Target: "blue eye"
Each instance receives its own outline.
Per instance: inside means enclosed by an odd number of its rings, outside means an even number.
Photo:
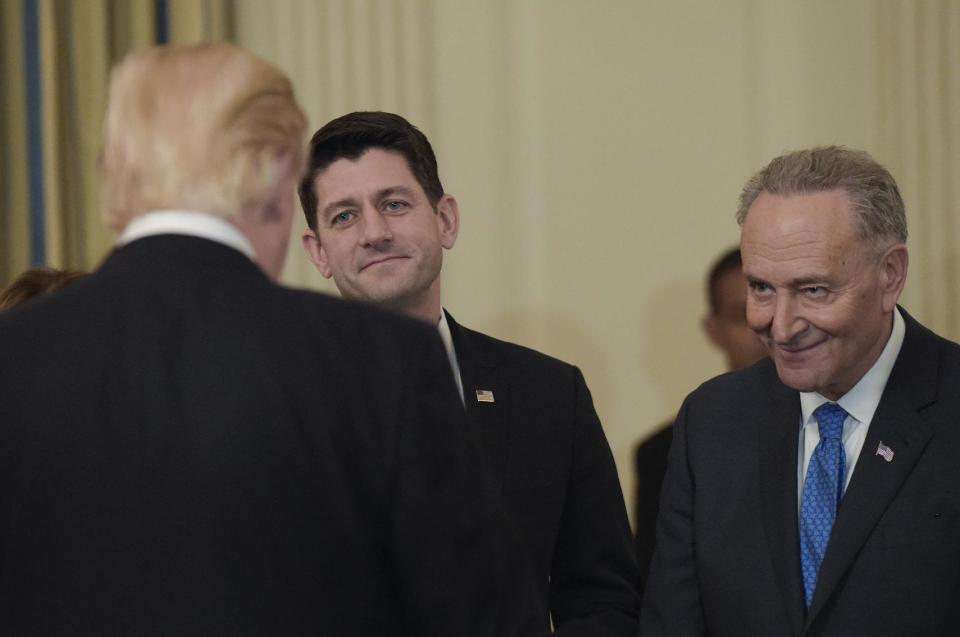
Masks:
[[[389,212],[397,212],[401,211],[407,207],[406,202],[396,200],[392,200],[385,203],[384,209]]]
[[[342,225],[352,220],[354,216],[354,213],[349,211],[344,211],[338,213],[331,218],[331,225]]]

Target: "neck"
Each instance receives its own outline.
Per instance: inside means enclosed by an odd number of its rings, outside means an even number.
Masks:
[[[395,311],[415,319],[423,321],[434,326],[438,323],[442,309],[440,298],[440,281],[439,277],[421,294],[411,298],[399,299],[394,303],[386,303],[385,305]]]

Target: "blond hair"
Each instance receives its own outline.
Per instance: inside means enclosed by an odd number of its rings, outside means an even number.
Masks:
[[[112,70],[105,126],[105,143],[100,160],[103,212],[107,224],[119,232],[131,219],[151,210],[174,208],[202,211],[224,217],[257,213],[270,199],[281,172],[291,161],[297,174],[302,172],[306,118],[296,102],[291,83],[279,70],[240,48],[226,43],[208,43],[187,47],[156,47],[131,53]]]

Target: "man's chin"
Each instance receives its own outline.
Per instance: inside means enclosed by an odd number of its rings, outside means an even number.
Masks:
[[[400,313],[407,313],[413,296],[404,286],[369,286],[357,291],[349,296],[344,294],[345,298],[371,304],[384,309]]]
[[[785,365],[782,361],[774,360],[779,378],[784,385],[800,392],[806,392],[817,391],[817,384],[815,376],[807,370],[801,370]]]

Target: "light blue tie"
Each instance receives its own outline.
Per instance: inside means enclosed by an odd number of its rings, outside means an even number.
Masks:
[[[842,442],[843,423],[848,413],[838,405],[826,402],[813,412],[819,426],[820,440],[811,456],[804,484],[800,517],[800,535],[801,563],[807,608],[811,605],[820,568],[843,493],[845,473],[845,454]]]

